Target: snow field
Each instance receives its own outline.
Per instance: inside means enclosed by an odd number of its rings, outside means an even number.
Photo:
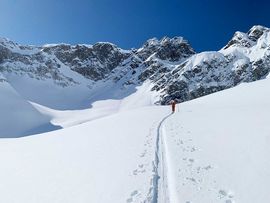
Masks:
[[[13,132],[10,123],[15,122],[22,124],[16,129],[28,131],[44,124],[51,124],[62,127],[63,129],[16,139],[0,139],[0,160],[1,164],[0,173],[0,201],[7,202],[95,202],[101,203],[116,202],[136,203],[141,202],[152,202],[156,203],[171,202],[199,203],[270,202],[270,196],[268,192],[270,180],[270,162],[268,158],[270,138],[269,114],[270,108],[269,79],[259,81],[241,85],[237,87],[223,91],[178,105],[176,113],[170,115],[170,106],[150,106],[156,95],[149,94],[150,85],[144,85],[138,88],[135,93],[122,99],[104,100],[93,103],[91,109],[77,110],[56,110],[34,103],[30,103],[22,97],[9,85],[5,82],[0,82],[2,94],[1,107],[8,120],[4,121],[6,126],[1,125],[1,133],[5,126],[8,132]]]
[[[167,119],[164,125],[167,141],[164,145],[169,147],[165,148],[167,156],[172,161],[168,162],[168,178],[169,188],[173,188],[177,190],[169,197],[175,198],[173,202],[190,202],[194,203],[211,202],[224,202],[228,203],[237,202],[270,202],[270,196],[268,191],[270,179],[270,171],[269,173],[270,162],[267,157],[270,152],[269,148],[270,134],[269,118],[270,106],[270,96],[269,88],[270,80],[268,79],[247,84],[243,84],[237,87],[178,105],[179,111]],[[172,178],[170,182],[169,174]]]
[[[138,202],[146,200],[151,187],[152,169],[152,163],[154,155],[155,147],[152,143],[156,135],[156,128],[161,118],[167,114],[167,108],[151,107],[147,107],[136,110],[127,111],[79,125],[64,129],[43,134],[16,139],[1,139],[0,146],[1,151],[0,158],[2,164],[0,176],[1,180],[0,189],[1,199],[5,202]]]

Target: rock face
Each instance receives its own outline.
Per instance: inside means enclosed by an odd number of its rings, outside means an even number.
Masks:
[[[159,102],[162,104],[167,104],[170,100],[175,99],[179,102],[186,101],[218,91],[235,86],[243,82],[250,82],[264,78],[269,74],[270,68],[270,29],[260,26],[254,26],[246,33],[236,32],[232,39],[224,48],[217,52],[204,52],[192,56],[183,62],[177,65],[169,72],[165,73],[163,78],[155,82],[153,89],[160,92],[161,98]]]
[[[158,58],[162,60],[175,61],[179,61],[179,59],[186,58],[190,56],[195,53],[191,46],[188,43],[188,42],[181,37],[177,37],[171,38],[165,37],[159,41],[158,39],[154,38],[147,41],[143,46],[143,47],[136,51],[136,55],[143,60],[147,60],[146,59],[153,55]]]
[[[182,102],[238,85],[243,82],[250,82],[264,78],[269,74],[270,66],[270,29],[262,26],[254,26],[246,33],[236,32],[233,37],[224,48],[219,51],[196,53],[187,41],[180,37],[169,38],[165,37],[160,40],[155,38],[148,40],[140,49],[124,50],[111,43],[97,43],[93,45],[77,45],[73,46],[68,44],[45,45],[40,47],[36,46],[23,46],[6,39],[0,39],[0,74],[3,74],[8,81],[11,75],[22,76],[41,81],[50,80],[56,85],[64,88],[70,86],[84,85],[92,89],[101,83],[110,85],[114,84],[118,87],[126,88],[130,86],[137,86],[147,81],[152,83],[152,91],[158,92],[160,96],[155,103],[167,104],[173,99]]]
[[[44,52],[51,55],[55,55],[58,59],[72,70],[77,72],[88,78],[96,81],[97,80],[104,79],[105,75],[109,74],[112,70],[120,64],[123,60],[127,58],[130,54],[122,51],[114,45],[110,43],[97,43],[93,46],[79,45],[74,46],[68,45],[62,45],[48,46],[42,49]]]

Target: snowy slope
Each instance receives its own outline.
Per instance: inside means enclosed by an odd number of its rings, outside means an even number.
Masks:
[[[55,112],[41,106],[35,106],[41,111],[49,113],[63,129],[38,135],[15,139],[0,139],[0,146],[1,150],[0,157],[1,166],[0,171],[0,199],[4,202],[96,202],[100,203],[115,202],[162,202],[192,202],[196,203],[221,202],[270,202],[270,196],[268,192],[270,163],[267,157],[269,153],[269,106],[270,98],[269,89],[270,79],[241,85],[235,88],[217,93],[178,105],[176,114],[171,115],[169,106],[137,106],[108,113],[106,117],[98,116],[93,119],[93,114],[99,115],[99,107],[103,111],[105,106],[131,106],[144,94],[143,90],[150,87],[143,87],[120,104],[115,100],[99,102],[95,104],[96,111],[82,113],[61,111]],[[64,121],[73,121],[68,124]]]
[[[270,138],[270,127],[269,123],[270,101],[269,78],[261,81],[241,85],[232,89],[213,94],[208,96],[178,105],[179,111],[167,119],[163,126],[162,133],[166,155],[168,189],[171,202],[190,202],[194,203],[223,202],[229,203],[234,202],[243,202],[247,203],[260,202],[270,202],[269,188],[270,178],[270,162],[268,158]]]
[[[0,187],[0,199],[4,202],[87,202],[141,202],[148,199],[150,201],[152,193],[151,190],[152,186],[151,179],[153,178],[152,169],[152,160],[154,155],[155,147],[153,143],[156,137],[156,129],[160,119],[169,113],[168,108],[154,107],[146,107],[135,110],[126,111],[110,116],[72,127],[40,135],[27,137],[16,139],[0,139],[0,146],[1,150],[0,159],[1,164],[0,175],[1,180]]]
[[[23,98],[7,83],[5,78],[0,76],[0,110],[1,114],[0,137],[9,137],[9,138],[13,137],[17,137],[49,131],[59,129],[59,126],[55,126],[50,123],[50,118],[40,113],[28,102]]]

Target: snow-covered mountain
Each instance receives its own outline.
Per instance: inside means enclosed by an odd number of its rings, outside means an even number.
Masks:
[[[182,63],[175,66],[173,70],[164,75],[164,78],[159,79],[153,89],[161,92],[161,103],[166,103],[175,97],[180,102],[192,99],[237,85],[243,82],[250,82],[264,78],[268,75],[270,68],[270,29],[260,26],[254,26],[246,33],[236,32],[232,39],[224,48],[219,51],[213,52],[204,52],[193,55]]]
[[[117,98],[129,95],[131,92],[135,91],[134,88],[140,85],[150,77],[154,78],[153,74],[156,74],[155,78],[160,77],[158,72],[162,73],[170,70],[173,66],[167,66],[161,69],[158,64],[157,58],[163,61],[167,64],[171,61],[182,61],[195,53],[187,42],[181,38],[165,38],[160,41],[156,39],[149,40],[141,49],[128,51],[121,49],[110,43],[98,43],[94,45],[79,45],[73,46],[64,44],[54,45],[46,45],[41,47],[29,46],[22,46],[6,39],[0,40],[0,70],[8,82],[21,94],[29,100],[55,108],[61,109],[70,108],[84,108],[90,105],[92,101],[96,101],[103,97],[100,92],[108,92],[106,88],[112,88],[116,91],[111,92],[106,98]],[[43,96],[37,93],[43,91]],[[68,98],[63,100],[63,96]]]
[[[8,86],[9,90],[31,105],[34,103],[58,110],[67,110],[84,109],[90,107],[97,101],[111,99],[120,101],[138,91],[140,87],[147,86],[143,95],[151,95],[145,97],[149,104],[167,104],[173,99],[181,102],[189,100],[237,85],[243,82],[250,82],[264,78],[268,75],[270,68],[270,29],[260,26],[254,26],[246,33],[237,32],[226,46],[219,51],[196,53],[187,41],[181,37],[170,38],[166,37],[160,40],[154,38],[149,40],[139,49],[124,50],[110,43],[100,42],[93,45],[83,45],[53,44],[41,46],[23,46],[4,38],[0,38],[0,70],[2,86]],[[6,109],[6,105],[0,105],[1,113]],[[131,103],[125,106],[132,107]],[[138,106],[138,102],[133,105]]]
[[[6,39],[0,39],[0,70],[7,80],[21,95],[30,100],[58,108],[70,108],[71,104],[84,106],[98,99],[93,97],[93,91],[99,89],[99,93],[104,87],[113,86],[124,91],[128,95],[133,88],[149,80],[153,85],[152,91],[156,91],[160,94],[155,103],[167,104],[173,98],[180,102],[192,99],[237,85],[243,82],[249,82],[264,78],[269,72],[270,29],[262,26],[254,26],[246,33],[237,32],[225,47],[219,51],[196,53],[186,40],[181,37],[170,38],[166,37],[160,40],[154,39],[148,40],[140,49],[124,50],[110,43],[101,42],[93,45],[80,45],[56,44],[39,46],[23,46]],[[46,86],[44,94],[48,98],[35,98],[25,90],[22,84],[28,83],[33,91],[40,91],[40,86]],[[77,100],[70,104],[54,104],[65,95],[74,98],[74,92],[77,86],[82,91],[80,96],[76,95]],[[108,98],[116,98],[119,93],[114,91]],[[67,89],[75,89],[65,93]],[[44,83],[50,83],[49,87]]]

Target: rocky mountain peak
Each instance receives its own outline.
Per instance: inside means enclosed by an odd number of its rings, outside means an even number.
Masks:
[[[185,40],[181,37],[177,37],[171,38],[165,37],[160,41],[160,45],[157,51],[156,55],[159,59],[173,61],[178,61],[184,58],[186,58],[194,54],[195,54],[195,52],[188,42],[189,41]]]
[[[253,26],[247,33],[239,32],[240,31],[235,32],[234,36],[233,37],[224,48],[225,49],[229,48],[230,47],[244,47],[249,48],[255,45],[261,36],[270,31],[270,29],[263,26],[257,25],[255,26]]]
[[[160,40],[156,38],[151,39],[146,42],[141,49],[138,49],[137,55],[138,53],[139,57],[145,60],[152,55],[154,55],[158,58],[162,60],[174,61],[178,61],[184,58],[186,58],[190,56],[195,53],[194,49],[191,47],[187,40],[185,40],[181,37],[175,37],[171,38],[167,37],[165,37]]]
[[[248,48],[254,45],[254,42],[250,39],[246,33],[241,32],[237,31],[237,33],[236,31],[233,37],[224,48],[225,49],[226,49],[233,46],[247,47]]]
[[[270,30],[270,29],[263,26],[257,25],[255,26],[254,26],[249,30],[247,34],[249,38],[250,39],[254,41],[257,41],[265,32],[269,32]]]

